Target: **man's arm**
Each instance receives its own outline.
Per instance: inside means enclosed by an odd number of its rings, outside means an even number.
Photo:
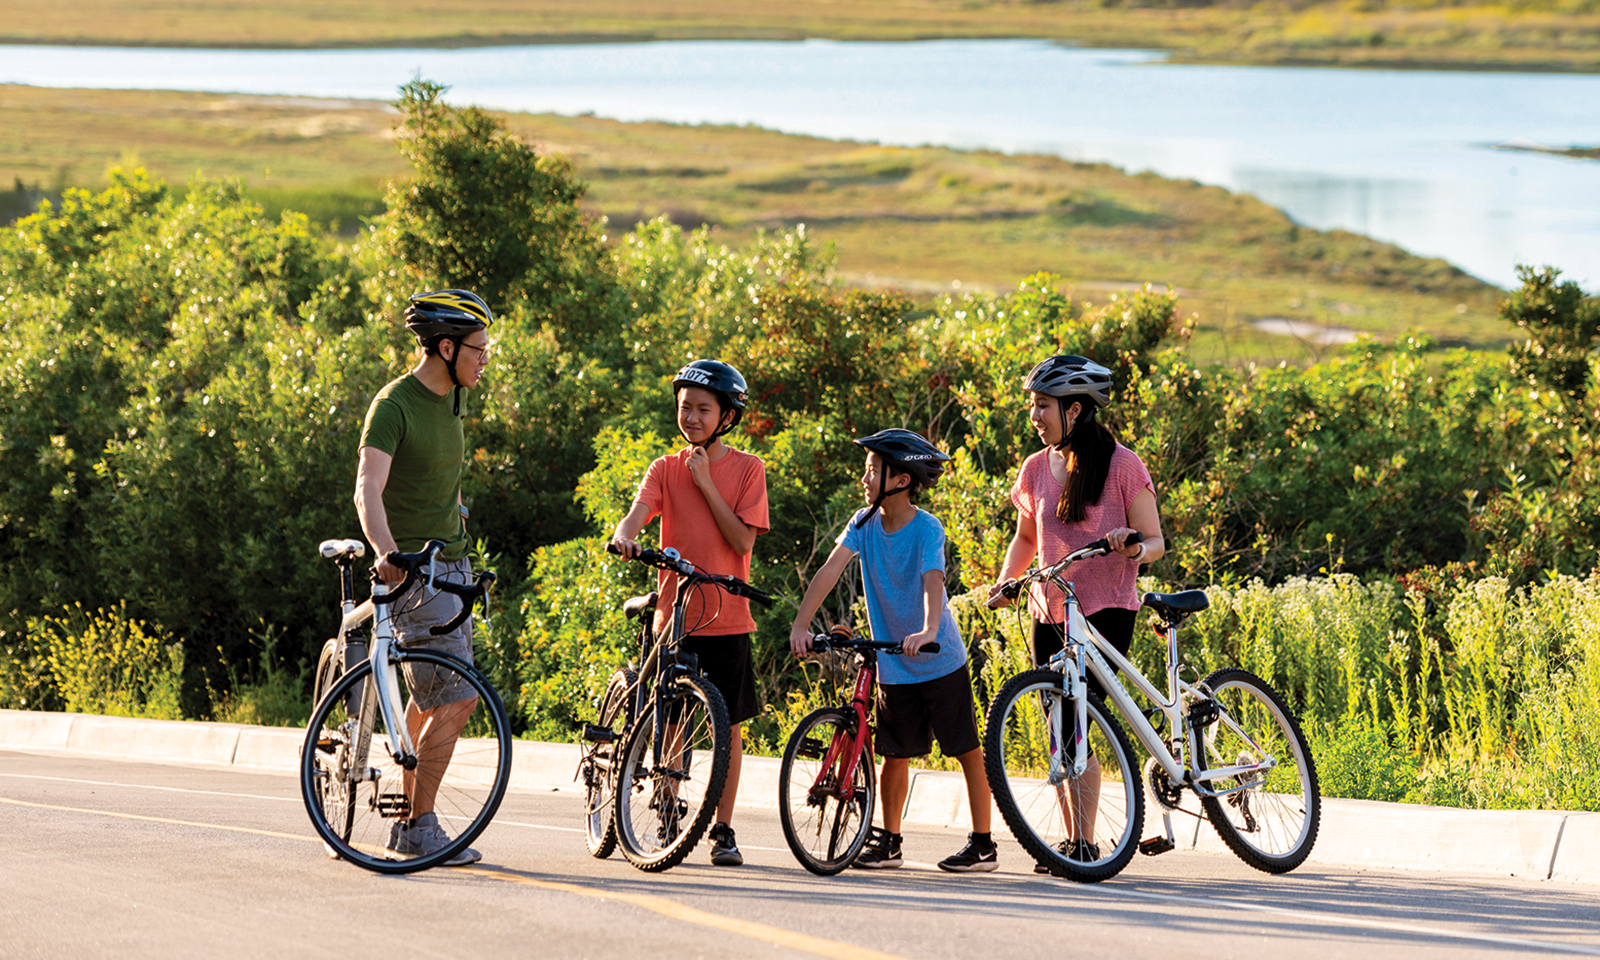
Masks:
[[[823,565],[810,583],[791,626],[791,651],[799,658],[809,653],[812,635],[810,625],[826,596],[832,591],[847,565],[854,559],[855,553],[843,545],[836,545]]]
[[[921,648],[937,640],[944,602],[944,572],[940,570],[929,570],[923,574],[923,595],[924,623],[922,631],[905,637],[902,647],[904,655],[916,656]]]
[[[392,456],[370,446],[360,448],[354,500],[362,528],[377,555],[377,570],[380,578],[387,583],[395,583],[404,579],[405,572],[384,560],[387,554],[398,549],[389,528],[382,497],[393,462]]]

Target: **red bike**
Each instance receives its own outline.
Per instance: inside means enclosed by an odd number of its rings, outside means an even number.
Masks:
[[[811,650],[854,650],[857,679],[851,700],[843,707],[821,707],[802,720],[789,739],[782,762],[779,784],[780,818],[786,841],[799,862],[808,870],[822,876],[835,875],[853,863],[865,844],[873,818],[876,793],[872,749],[871,713],[879,652],[898,655],[902,648],[898,641],[876,641],[852,635],[848,628],[839,625],[831,634],[814,636]],[[938,653],[938,643],[922,647],[921,653]]]

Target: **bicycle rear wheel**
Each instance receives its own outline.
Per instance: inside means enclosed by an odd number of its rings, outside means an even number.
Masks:
[[[596,725],[613,739],[585,744],[579,775],[585,790],[585,807],[584,820],[586,844],[592,856],[601,859],[608,858],[617,845],[613,807],[616,779],[616,759],[631,720],[631,710],[627,709],[630,697],[628,690],[636,680],[636,672],[625,668],[616,671],[609,680]]]
[[[1209,769],[1253,764],[1271,756],[1277,763],[1263,774],[1209,782],[1197,771],[1196,780],[1224,796],[1201,798],[1202,806],[1222,841],[1246,863],[1267,873],[1284,873],[1302,864],[1315,843],[1320,823],[1320,791],[1313,758],[1297,721],[1277,693],[1264,681],[1243,669],[1229,668],[1215,671],[1202,682],[1222,710],[1219,718],[1206,726],[1202,740],[1203,756],[1195,760]]]
[[[822,877],[839,873],[854,861],[864,846],[872,821],[875,801],[875,774],[870,750],[859,757],[849,785],[850,798],[841,800],[843,769],[851,758],[857,730],[855,713],[837,708],[820,708],[803,719],[790,737],[780,769],[779,790],[780,818],[786,841],[802,867]]]
[[[1143,820],[1144,790],[1128,739],[1098,697],[1090,693],[1087,705],[1090,765],[1083,775],[1071,778],[1074,702],[1062,691],[1062,674],[1041,668],[1012,678],[993,701],[986,726],[984,748],[988,779],[997,807],[1019,843],[1053,874],[1082,882],[1096,882],[1115,876],[1132,859]],[[1052,785],[1049,778],[1051,754],[1060,754],[1068,775]]]
[[[339,857],[376,872],[404,873],[444,863],[466,848],[490,823],[509,781],[511,746],[508,717],[497,694],[477,670],[449,656],[424,650],[397,650],[393,657],[398,688],[415,749],[414,769],[410,770],[390,755],[389,731],[378,708],[371,662],[346,670],[315,708],[301,752],[301,789],[308,813],[323,842]],[[438,835],[425,824],[401,834],[401,828],[429,811],[436,816]],[[451,699],[435,705],[441,693]]]
[[[618,842],[627,860],[641,870],[655,872],[675,866],[694,848],[715,812],[727,773],[731,738],[727,713],[720,692],[696,674],[675,677],[656,693],[664,720],[658,745],[654,712],[648,706],[630,729],[622,755],[615,794],[615,822]]]

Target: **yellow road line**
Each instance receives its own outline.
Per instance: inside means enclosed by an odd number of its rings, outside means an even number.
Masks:
[[[838,960],[904,960],[896,955],[764,924],[717,915],[658,896],[595,889],[571,883],[535,879],[499,870],[473,867],[457,868],[458,872],[584,897],[623,902],[674,920],[731,933],[777,946]],[[176,819],[30,802],[0,797],[0,803],[23,807],[228,831],[277,838],[320,843],[320,837]]]
[[[492,869],[472,867],[460,871],[501,880],[580,896],[624,902],[672,919],[728,932],[775,945],[839,960],[904,960],[896,955],[759,923],[712,914],[665,898],[651,895],[597,890],[569,883],[539,880]]]

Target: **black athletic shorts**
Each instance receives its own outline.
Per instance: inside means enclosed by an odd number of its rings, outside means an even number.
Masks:
[[[879,684],[876,700],[876,754],[888,758],[910,758],[924,756],[930,752],[935,736],[945,757],[957,757],[979,747],[980,740],[976,724],[971,684],[967,667],[964,663],[958,670],[933,680],[904,684]]]
[[[1090,624],[1124,657],[1128,655],[1137,618],[1138,611],[1118,608],[1106,608],[1086,617]],[[1063,650],[1065,629],[1062,623],[1043,623],[1035,621],[1033,639],[1035,663],[1042,666],[1055,654]],[[1107,692],[1092,674],[1084,678],[1091,692],[1104,700]]]
[[[681,641],[681,650],[697,655],[699,671],[719,690],[728,711],[730,724],[738,724],[758,716],[760,708],[754,677],[751,652],[751,638],[749,634],[709,636],[690,635]]]

